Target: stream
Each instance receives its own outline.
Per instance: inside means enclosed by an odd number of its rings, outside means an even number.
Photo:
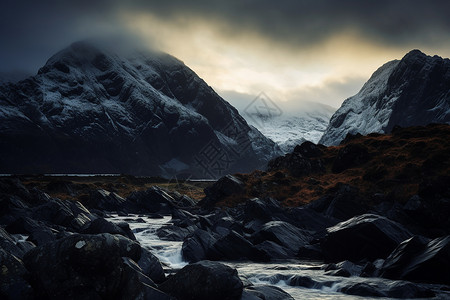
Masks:
[[[342,288],[354,284],[361,283],[377,287],[382,286],[395,289],[395,287],[411,283],[404,281],[392,280],[374,277],[367,278],[355,276],[344,277],[325,275],[323,262],[315,261],[289,260],[284,260],[265,263],[247,262],[243,261],[235,262],[221,262],[237,269],[239,276],[255,285],[275,285],[288,293],[295,299],[395,299],[383,297],[365,297],[349,295],[339,292]],[[141,246],[149,248],[162,264],[166,274],[174,273],[189,263],[183,261],[181,252],[182,242],[161,240],[155,233],[158,228],[171,222],[171,216],[166,216],[158,219],[142,215],[130,215],[126,216],[110,215],[108,219],[114,222],[127,222]],[[450,299],[450,291],[442,290],[442,286],[430,284],[420,284],[420,286],[434,291],[437,296],[429,299]]]

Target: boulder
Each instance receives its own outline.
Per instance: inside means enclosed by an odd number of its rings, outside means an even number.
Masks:
[[[293,300],[294,298],[286,292],[280,288],[275,286],[265,285],[259,285],[257,286],[250,286],[245,288],[242,294],[241,300]]]
[[[240,299],[243,291],[243,284],[238,275],[236,270],[221,263],[208,261],[201,261],[184,267],[173,276],[159,286],[161,290],[181,300],[208,300],[212,299],[223,300],[227,300]]]
[[[175,199],[162,189],[156,186],[152,186],[152,187],[144,191],[138,191],[134,192],[129,196],[127,198],[126,207],[128,211],[136,210],[148,213],[158,213],[167,214],[171,213],[172,208],[176,207],[176,203]]]
[[[137,262],[139,267],[142,269],[142,273],[150,278],[154,282],[158,284],[165,280],[165,276],[163,268],[160,262],[157,257],[153,255],[149,249],[142,247],[141,249],[141,253],[139,261]]]
[[[206,253],[206,258],[212,260],[243,260],[262,261],[266,261],[270,258],[263,252],[253,246],[254,245],[235,231],[231,231],[224,236],[218,238],[211,246]]]
[[[182,248],[182,255],[184,259],[189,262],[197,262],[206,259],[208,251],[217,240],[218,235],[211,232],[200,229],[197,229],[194,233],[187,237],[183,243]]]
[[[411,233],[404,228],[399,224],[381,216],[370,214],[358,216],[336,225],[327,229],[327,234],[321,241],[322,252],[326,261],[335,262],[346,260],[357,262],[365,259],[370,260],[374,260],[378,258],[385,258],[403,241],[411,237]]]
[[[116,298],[126,284],[124,280],[124,265],[122,257],[127,257],[138,262],[141,252],[141,247],[137,243],[119,235],[103,234],[99,235],[72,235],[67,237],[30,250],[24,257],[24,264],[31,274],[31,282],[38,298],[53,299],[81,299]]]
[[[88,200],[84,204],[90,208],[93,208],[101,210],[112,211],[118,211],[123,209],[124,204],[126,200],[117,194],[103,189],[100,189],[90,192]]]
[[[226,175],[220,179],[211,186],[208,187],[204,190],[206,197],[199,202],[198,204],[203,207],[213,207],[217,203],[229,196],[234,195],[241,194],[245,192],[245,184],[241,180],[236,177],[232,175]]]
[[[366,213],[370,208],[364,204],[364,200],[360,198],[360,193],[358,189],[350,185],[338,183],[328,194],[307,205],[307,207],[321,213],[330,218],[340,220],[347,220],[352,217]]]
[[[252,235],[252,242],[256,245],[264,241],[271,241],[283,247],[289,256],[294,257],[298,252],[301,247],[309,243],[311,237],[309,233],[298,228],[286,222],[280,221],[272,221],[267,223],[258,231]]]
[[[0,277],[0,298],[6,300],[27,299],[34,299],[33,290],[31,286],[26,279],[28,276],[28,272],[20,259],[13,255],[0,248],[0,264],[1,268]]]
[[[424,239],[419,237],[414,237],[407,240],[400,244],[388,257],[385,261],[380,271],[382,277],[394,279],[400,279],[432,283],[438,283],[450,285],[450,275],[448,271],[450,268],[450,235],[432,240],[428,242]]]
[[[83,233],[88,234],[98,234],[102,233],[119,234],[132,240],[136,240],[136,239],[127,222],[123,222],[119,223],[114,223],[103,218],[97,218],[86,225],[86,227],[83,231]]]

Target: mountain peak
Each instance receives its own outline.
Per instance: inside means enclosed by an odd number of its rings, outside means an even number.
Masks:
[[[435,56],[431,57],[418,50],[412,50],[404,56],[402,60],[389,62],[378,69],[364,85],[362,89],[354,96],[347,99],[331,118],[330,124],[319,142],[328,145],[338,145],[348,133],[353,134],[359,133],[365,135],[373,132],[388,133],[396,126],[405,127],[419,125],[426,125],[430,123],[450,123],[450,73],[450,60]]]

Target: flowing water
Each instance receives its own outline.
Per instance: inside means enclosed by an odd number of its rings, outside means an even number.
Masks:
[[[323,263],[311,261],[289,260],[285,260],[268,263],[240,262],[222,262],[237,269],[240,277],[249,281],[255,285],[273,285],[279,287],[290,294],[295,299],[388,299],[379,297],[373,298],[348,295],[338,291],[342,288],[357,283],[364,283],[371,286],[391,288],[408,283],[403,281],[395,281],[381,278],[345,277],[330,276],[324,274]],[[183,260],[181,252],[182,242],[168,241],[161,240],[155,233],[158,228],[171,222],[170,216],[157,219],[142,215],[131,215],[124,217],[115,215],[111,215],[109,219],[114,222],[124,221],[128,223],[131,229],[142,246],[149,248],[154,255],[158,257],[167,273],[173,273],[188,264]],[[420,284],[422,286],[437,292],[438,296],[431,299],[450,299],[450,292],[442,290],[440,285]],[[300,281],[302,286],[294,286],[295,277]]]

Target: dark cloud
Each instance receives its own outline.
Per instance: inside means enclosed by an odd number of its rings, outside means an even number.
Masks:
[[[265,0],[210,1],[205,0],[193,1],[178,0],[152,1],[145,0],[125,1],[114,0],[42,1],[3,0],[0,5],[0,68],[4,70],[15,66],[19,68],[36,68],[44,63],[46,58],[56,50],[76,40],[95,35],[102,35],[111,33],[127,35],[133,34],[120,22],[118,16],[122,12],[147,12],[169,21],[173,19],[184,18],[188,20],[209,22],[219,30],[221,34],[231,38],[240,34],[254,33],[281,46],[302,47],[314,46],[336,34],[351,31],[362,37],[380,44],[394,47],[405,45],[409,46],[438,45],[447,41],[450,30],[450,19],[448,15],[450,8],[450,1],[387,0],[369,1],[351,0],[305,1]]]

